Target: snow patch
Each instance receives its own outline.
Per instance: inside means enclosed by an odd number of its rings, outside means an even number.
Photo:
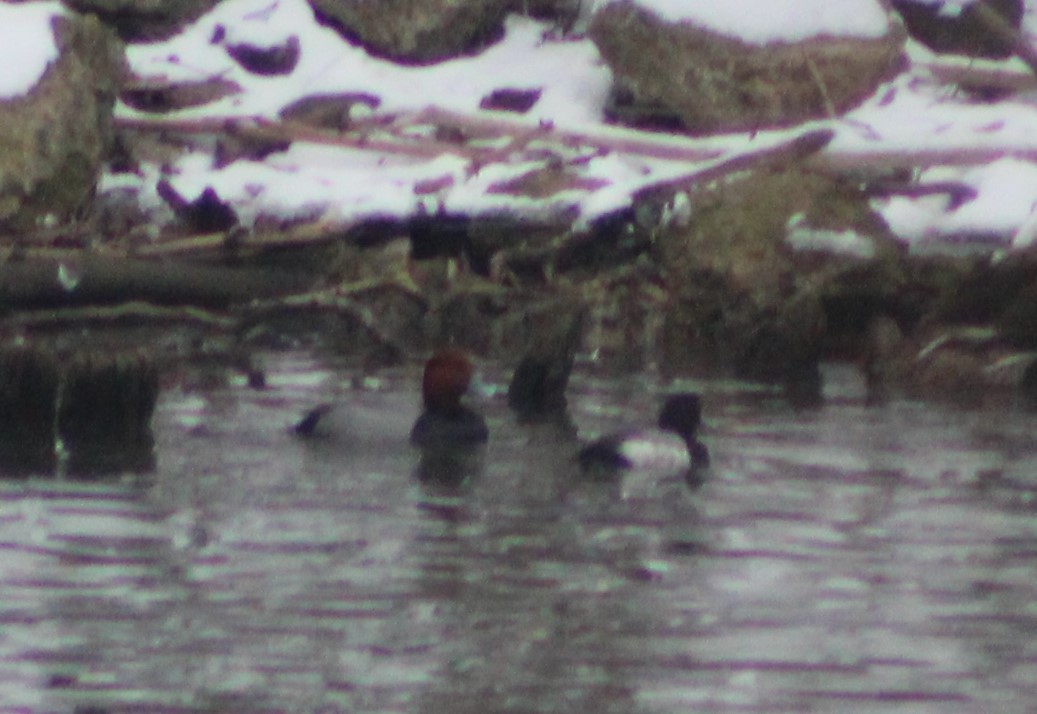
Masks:
[[[957,182],[976,190],[976,198],[957,207],[946,194],[919,198],[896,197],[872,202],[875,207],[895,233],[909,242],[934,242],[953,237],[982,237],[1007,244],[1014,235],[1014,247],[1025,247],[1031,240],[1027,235],[1031,230],[1026,225],[1037,202],[1037,164],[1014,158],[1003,158],[986,165],[971,167],[935,167],[922,172],[918,180],[920,185],[939,182]]]
[[[53,17],[66,14],[60,2],[34,2],[18,4],[0,3],[0,68],[0,99],[9,99],[26,94],[37,84],[50,63],[57,59],[58,53],[52,25]]]
[[[468,113],[478,112],[481,100],[498,88],[544,88],[540,97],[526,117],[561,124],[597,122],[609,91],[611,76],[591,42],[544,41],[544,24],[512,14],[506,21],[506,37],[476,56],[456,58],[427,66],[406,66],[372,57],[362,48],[344,41],[334,30],[318,25],[306,0],[282,0],[272,5],[266,0],[225,0],[186,31],[165,42],[131,45],[126,52],[133,70],[140,75],[179,81],[199,80],[214,76],[240,84],[244,92],[176,114],[181,117],[224,116],[260,116],[273,119],[282,108],[305,96],[323,93],[363,92],[380,98],[379,112],[403,111],[428,106]],[[223,45],[244,42],[266,47],[282,43],[292,36],[299,38],[302,49],[298,63],[289,77],[258,76],[245,70],[232,59]],[[227,36],[220,44],[211,41],[221,27]],[[119,110],[122,115],[147,116],[124,107]]]
[[[760,44],[771,42],[794,42],[820,36],[879,38],[889,31],[889,19],[877,0],[718,0],[637,0],[637,4],[649,10],[667,22],[677,23],[686,22],[753,43]],[[604,5],[617,0],[608,0]]]
[[[814,228],[807,226],[804,214],[795,214],[788,220],[786,242],[796,251],[807,251],[822,252],[845,255],[867,259],[874,258],[876,251],[873,239],[849,229],[840,231]]]

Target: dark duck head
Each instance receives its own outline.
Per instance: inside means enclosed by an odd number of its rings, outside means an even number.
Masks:
[[[692,466],[705,467],[709,465],[709,456],[707,448],[697,438],[697,433],[701,423],[701,407],[699,395],[692,393],[680,393],[668,397],[659,415],[658,426],[662,430],[674,433],[684,440]]]

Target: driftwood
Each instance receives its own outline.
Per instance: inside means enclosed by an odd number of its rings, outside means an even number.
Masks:
[[[166,131],[193,134],[244,134],[258,138],[308,142],[424,157],[449,153],[469,158],[476,164],[505,159],[508,155],[535,140],[554,141],[568,148],[584,146],[601,151],[611,151],[699,164],[680,177],[643,189],[641,193],[683,183],[711,180],[736,171],[806,159],[813,166],[840,173],[868,172],[947,165],[970,165],[987,163],[1007,156],[1037,162],[1037,147],[1020,147],[1016,145],[937,148],[929,149],[822,150],[833,137],[830,129],[811,130],[771,147],[736,153],[725,149],[721,140],[698,141],[664,136],[645,137],[642,132],[611,128],[602,132],[581,132],[561,130],[550,125],[536,126],[518,120],[469,116],[434,108],[392,118],[356,122],[348,134],[321,130],[295,122],[243,119],[167,120],[120,120],[120,127],[138,131]],[[220,233],[207,237],[197,237],[175,244],[160,244],[141,249],[140,254],[193,254],[205,248],[216,249],[224,239]],[[267,238],[267,247],[327,240],[342,228],[315,225],[290,235]],[[482,138],[512,136],[504,148],[472,147],[465,138]],[[454,138],[448,141],[433,137],[412,135],[415,127],[435,125]],[[1005,73],[994,79],[1007,84],[1023,81],[1016,75]],[[948,67],[946,73],[967,72]],[[984,74],[976,74],[982,84]],[[372,138],[379,131],[383,138]],[[248,245],[256,245],[250,236]]]
[[[742,153],[696,168],[681,176],[653,184],[640,191],[637,195],[654,194],[671,190],[678,190],[693,184],[708,182],[720,179],[732,173],[770,166],[780,166],[799,162],[821,151],[834,138],[834,132],[826,128],[803,133],[788,140],[755,151]]]
[[[151,120],[121,120],[120,128],[136,131],[162,131],[191,134],[226,134],[258,139],[299,141],[377,151],[387,151],[422,157],[447,153],[466,156],[477,163],[506,159],[512,153],[535,139],[552,140],[567,147],[587,146],[598,150],[630,153],[648,157],[692,162],[699,165],[683,176],[655,184],[647,190],[692,182],[713,180],[726,174],[756,167],[797,161],[824,148],[833,137],[833,132],[827,129],[813,130],[774,145],[739,153],[722,150],[716,141],[707,141],[698,146],[689,141],[671,138],[646,138],[628,130],[612,130],[607,134],[562,131],[548,125],[533,126],[512,120],[471,117],[433,108],[428,108],[406,117],[408,127],[434,124],[456,139],[447,141],[426,137],[407,137],[396,127],[394,140],[374,139],[367,135],[366,130],[385,132],[387,125],[384,120],[370,124],[357,136],[355,125],[349,134],[321,130],[296,122],[253,119]],[[138,255],[196,252],[200,249],[217,249],[223,245],[223,234],[193,237],[174,246],[167,243],[140,249]],[[315,225],[307,233],[297,232],[290,237],[268,240],[267,246],[322,240],[337,228]],[[512,136],[505,148],[484,148],[470,146],[459,137]],[[256,244],[250,237],[248,245]]]
[[[535,140],[552,141],[567,147],[587,147],[603,151],[621,152],[674,160],[701,161],[717,158],[726,152],[714,142],[704,142],[664,136],[646,138],[642,132],[618,128],[598,132],[565,130],[548,123],[539,124],[507,118],[476,117],[431,107],[389,118],[380,117],[352,122],[348,132],[329,131],[293,120],[275,121],[259,118],[151,119],[116,119],[118,128],[130,131],[166,132],[181,134],[224,135],[264,141],[303,141],[316,144],[423,157],[453,154],[481,162],[501,160]],[[484,139],[491,137],[511,137],[504,147],[474,147],[465,142],[469,139]],[[433,135],[415,132],[421,126],[436,126],[440,130]]]
[[[431,137],[407,137],[396,132],[387,132],[384,125],[364,132],[352,127],[348,133],[329,131],[291,120],[278,121],[256,118],[207,118],[203,119],[117,119],[117,125],[121,130],[160,132],[189,135],[212,135],[233,137],[247,140],[272,142],[299,141],[328,146],[428,158],[449,154],[464,156],[475,160],[488,161],[500,153],[500,149],[481,149]]]
[[[713,140],[697,140],[665,134],[646,136],[644,132],[615,126],[601,131],[584,131],[564,130],[546,122],[534,127],[529,122],[500,117],[472,116],[433,107],[428,107],[407,117],[408,121],[415,123],[427,123],[496,135],[513,135],[522,140],[542,139],[547,140],[556,140],[566,146],[588,146],[604,151],[634,154],[655,158],[699,162],[717,158],[727,153],[722,145]]]
[[[966,64],[959,62],[931,62],[923,65],[935,78],[946,84],[955,84],[965,88],[976,88],[1000,90],[1013,92],[1031,90],[1037,87],[1037,77],[1032,72],[996,67],[977,66],[971,63]]]
[[[167,131],[176,133],[246,135],[252,138],[283,141],[300,141],[424,157],[447,153],[469,158],[476,166],[493,161],[502,161],[535,140],[568,148],[582,147],[603,152],[618,152],[692,163],[687,174],[641,189],[640,195],[684,184],[713,180],[733,172],[806,159],[812,166],[838,173],[882,172],[897,169],[923,168],[939,165],[970,165],[987,163],[1006,156],[1037,162],[1037,149],[1012,145],[922,149],[824,150],[834,133],[826,129],[813,130],[766,148],[741,152],[725,151],[723,139],[693,140],[662,135],[646,137],[643,132],[612,128],[597,132],[572,131],[503,117],[470,116],[431,107],[416,112],[392,117],[374,117],[352,123],[347,134],[319,129],[298,122],[249,119],[158,120],[120,120],[121,128],[138,131]],[[265,247],[320,241],[341,235],[343,228],[317,224],[293,233],[264,239],[249,237],[243,244],[253,248],[265,241]],[[221,233],[141,248],[139,255],[196,254],[207,249],[218,249],[226,238]],[[471,139],[512,137],[501,146],[499,141],[493,148],[471,145]],[[1006,74],[997,76],[998,81],[1009,83],[1021,81],[1017,75]],[[430,126],[438,127],[434,134],[416,132],[417,128]]]

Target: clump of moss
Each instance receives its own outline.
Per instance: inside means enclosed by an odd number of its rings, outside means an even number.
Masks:
[[[814,372],[829,332],[841,328],[831,323],[828,307],[839,299],[869,303],[878,311],[883,303],[895,301],[897,286],[902,283],[902,254],[880,219],[870,210],[866,198],[851,187],[820,174],[791,170],[747,174],[691,191],[692,212],[689,225],[665,229],[656,241],[656,253],[672,298],[665,329],[666,357],[675,365],[705,363],[732,366],[739,375],[775,381]],[[866,255],[819,250],[798,250],[787,240],[793,223],[821,231],[852,231],[873,247]]]

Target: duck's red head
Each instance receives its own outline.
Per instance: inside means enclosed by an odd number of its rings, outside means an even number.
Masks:
[[[461,398],[469,388],[474,369],[466,354],[458,348],[448,348],[435,353],[425,365],[422,387],[422,391],[425,408],[430,411],[447,412],[455,410],[459,407]]]

